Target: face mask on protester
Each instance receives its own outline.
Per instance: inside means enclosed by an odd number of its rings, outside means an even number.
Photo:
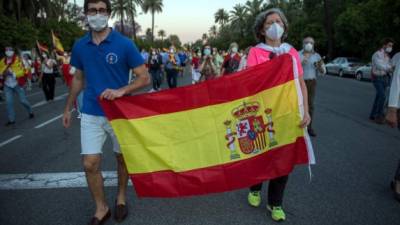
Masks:
[[[71,67],[69,72],[71,73],[69,74],[75,74],[76,70],[76,68],[75,67]]]
[[[237,53],[238,52],[238,48],[237,47],[233,47],[232,49],[232,53]]]
[[[48,57],[46,56],[48,55],[44,54],[41,56],[46,59]]]
[[[275,23],[273,23],[266,31],[266,35],[272,40],[280,40],[282,38],[284,31],[284,30],[279,24]]]
[[[310,52],[314,51],[313,50],[313,44],[309,43],[307,43],[304,47],[305,51]]]
[[[393,47],[387,47],[385,50],[385,52],[389,54],[390,53],[391,53],[393,49],[391,48]]]
[[[209,49],[205,49],[204,51],[204,55],[208,56],[211,55],[211,50]]]
[[[7,50],[5,53],[6,56],[8,57],[12,57],[14,55],[14,51],[10,50]]]
[[[156,55],[156,52],[154,51],[151,52],[153,53],[151,54]]]
[[[201,52],[199,52],[198,51],[197,56],[201,56]]]
[[[173,54],[175,52],[174,49],[170,49],[170,53]]]
[[[93,16],[88,15],[87,17],[90,28],[98,32],[105,29],[107,27],[108,23],[108,16],[103,15],[99,14],[97,14]]]

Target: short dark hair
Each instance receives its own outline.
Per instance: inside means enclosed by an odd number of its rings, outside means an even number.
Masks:
[[[95,3],[102,2],[106,4],[107,10],[108,13],[111,14],[111,5],[110,0],[85,0],[84,3],[84,13],[87,14],[88,10],[88,4],[91,3]]]
[[[384,46],[382,45],[387,45],[389,43],[393,43],[394,44],[395,43],[393,39],[388,37],[384,38],[381,40],[381,45]]]

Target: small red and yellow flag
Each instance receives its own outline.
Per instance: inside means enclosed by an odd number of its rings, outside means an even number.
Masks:
[[[58,54],[62,55],[64,53],[64,49],[62,44],[60,40],[57,36],[54,35],[53,31],[51,31],[52,37],[53,45],[57,53]]]
[[[299,82],[295,75],[292,56],[284,55],[266,63],[248,69],[239,73],[195,85],[154,93],[121,98],[115,101],[101,101],[102,106],[118,138],[124,158],[138,196],[143,197],[175,197],[197,195],[229,191],[248,187],[261,182],[289,174],[297,164],[309,163],[308,143],[305,130],[298,127],[302,117],[302,102],[299,92]]]
[[[42,44],[41,44],[37,41],[36,40],[37,47],[41,55],[43,52],[49,53],[48,47],[46,45]]]

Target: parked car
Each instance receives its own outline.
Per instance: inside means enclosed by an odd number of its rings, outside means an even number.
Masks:
[[[359,67],[356,71],[356,79],[360,81],[363,80],[371,80],[372,78],[371,72],[372,68],[371,63],[367,63],[369,64]]]
[[[330,74],[335,74],[340,76],[341,77],[348,75],[355,77],[356,75],[356,70],[360,67],[362,66],[362,62],[358,58],[348,57],[338,57],[331,62],[327,64],[326,65],[327,73]]]

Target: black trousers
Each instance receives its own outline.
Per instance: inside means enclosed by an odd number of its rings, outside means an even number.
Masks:
[[[160,88],[161,84],[161,78],[162,80],[161,76],[162,72],[161,74],[161,69],[153,70],[155,69],[150,69],[149,72],[150,73],[152,77],[153,87],[154,90],[158,90]]]
[[[176,88],[177,86],[177,81],[178,71],[175,69],[166,69],[167,76],[167,80],[169,88]]]
[[[283,198],[286,185],[288,180],[288,176],[283,176],[271,180],[269,181],[268,192],[268,205],[275,206],[281,206],[283,202]],[[261,191],[262,189],[262,183],[250,187],[251,192],[252,191]]]
[[[54,100],[55,86],[56,82],[54,74],[45,74],[44,72],[42,80],[42,88],[44,92],[46,100],[46,101],[53,100]]]

